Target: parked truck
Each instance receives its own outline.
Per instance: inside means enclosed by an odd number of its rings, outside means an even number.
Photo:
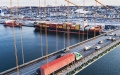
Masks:
[[[72,53],[70,53],[62,56],[62,57],[56,59],[41,66],[39,67],[41,68],[36,71],[36,74],[43,75],[48,75],[53,73],[58,70],[71,63],[74,61],[80,60],[82,57],[82,55],[80,53],[76,52]],[[39,73],[38,74],[38,72],[39,72]]]

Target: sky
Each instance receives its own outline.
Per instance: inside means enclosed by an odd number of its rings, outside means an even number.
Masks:
[[[39,0],[19,0],[19,6],[39,6]],[[46,0],[46,5],[53,5],[51,6],[60,5],[67,5],[67,2],[65,0]],[[113,5],[120,6],[120,0],[97,0],[106,5]],[[6,6],[10,7],[10,0],[0,0],[0,6]],[[89,6],[94,5],[92,6],[96,5],[96,4],[95,0],[84,0],[85,2],[84,6],[85,5]],[[83,0],[68,0],[78,5],[83,6]],[[17,1],[18,0],[12,0],[12,6],[18,6]],[[44,6],[44,0],[40,0],[40,6]],[[97,5],[101,5],[99,4],[97,3]],[[56,1],[56,3],[54,2]]]

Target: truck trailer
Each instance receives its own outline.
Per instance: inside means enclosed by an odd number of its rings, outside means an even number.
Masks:
[[[38,71],[36,72],[40,72],[36,74],[43,75],[49,75],[55,72],[56,71],[57,71],[67,65],[68,65],[74,61],[80,60],[82,57],[82,55],[80,53],[76,52],[72,53],[70,53],[62,56],[62,57],[56,59],[41,66],[40,65],[40,70],[39,68],[40,71],[36,70]]]

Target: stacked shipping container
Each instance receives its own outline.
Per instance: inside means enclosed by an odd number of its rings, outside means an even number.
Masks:
[[[88,31],[88,33],[91,32],[89,33],[94,33],[94,32],[98,33],[102,31],[102,27],[100,25],[96,26],[91,26],[93,27],[89,26],[85,26],[83,30],[81,30],[80,25],[81,24],[77,24],[65,23],[61,24],[63,23],[59,24],[61,23],[57,23],[45,22],[40,23],[36,23],[38,24],[36,25],[35,26],[36,29],[40,29],[40,27],[42,27],[43,31],[46,26],[48,30],[49,29],[51,29],[47,31],[56,31],[56,29],[60,31],[59,32],[63,31],[62,32],[69,30],[71,31],[69,32],[78,32],[76,33],[81,32],[82,33]]]

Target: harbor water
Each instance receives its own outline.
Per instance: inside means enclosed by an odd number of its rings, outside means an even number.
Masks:
[[[63,33],[58,33],[58,35],[55,34],[57,33],[49,33],[48,31],[47,38],[45,32],[41,32],[43,33],[41,35],[40,32],[36,32],[34,27],[24,27],[20,28],[18,27],[13,29],[12,27],[4,27],[1,23],[0,25],[0,72],[1,72],[14,67],[16,66],[16,62],[15,55],[14,46],[16,45],[18,53],[18,59],[19,65],[23,63],[22,56],[22,50],[21,43],[23,44],[24,54],[24,58],[25,62],[29,62],[29,61],[33,60],[42,56],[41,47],[43,48],[43,55],[46,55],[46,43],[48,43],[48,53],[51,53],[57,50],[55,49],[59,49],[58,50],[62,49],[66,46],[70,44],[71,45],[75,44],[81,41],[82,41],[82,37],[80,34],[80,38],[78,35],[72,34],[70,36],[70,42],[67,41],[67,34]],[[119,49],[120,47],[117,48],[94,63],[83,70],[79,73],[76,75],[120,75],[120,65],[119,67],[120,59],[120,53]],[[88,38],[92,38],[94,36],[89,36]],[[87,35],[86,37],[85,35],[84,39],[87,39]],[[21,34],[22,36],[22,43],[21,40]],[[41,38],[42,40],[42,45],[41,42]],[[45,40],[48,39],[48,41]],[[15,39],[14,37],[15,35]],[[57,36],[59,37],[56,37]]]

